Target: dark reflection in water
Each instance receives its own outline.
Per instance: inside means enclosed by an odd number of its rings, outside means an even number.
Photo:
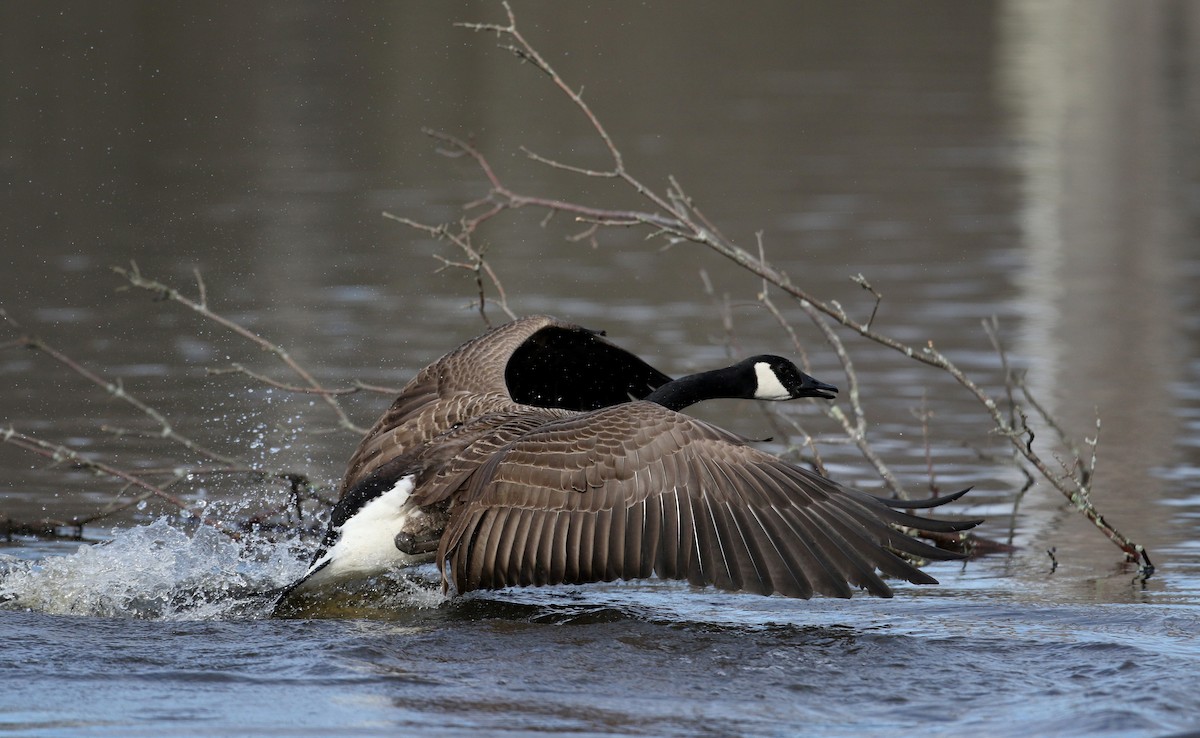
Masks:
[[[808,602],[722,596],[659,584],[510,593],[373,613],[342,621],[265,621],[237,594],[294,577],[301,549],[266,552],[170,531],[153,505],[116,519],[127,528],[99,550],[19,540],[0,549],[0,590],[17,597],[1,611],[0,728],[18,734],[394,734],[399,727],[427,734],[866,735],[1153,735],[1192,728],[1200,609],[1200,321],[1197,211],[1200,16],[1194,3],[1047,3],[1015,1],[845,7],[836,3],[643,5],[517,4],[524,30],[602,115],[638,177],[660,188],[672,174],[723,230],[751,249],[761,229],[767,254],[797,282],[865,318],[874,301],[847,277],[862,272],[884,295],[876,326],[919,347],[929,340],[997,392],[999,365],[978,321],[996,315],[1031,386],[1077,439],[1100,432],[1097,503],[1121,529],[1150,548],[1160,573],[1140,583],[1103,538],[1050,491],[1035,486],[1011,526],[1019,554],[937,569],[939,589],[900,588],[896,601]],[[326,383],[402,384],[413,371],[479,331],[470,276],[438,268],[430,254],[455,255],[380,215],[381,210],[440,223],[485,191],[470,163],[437,156],[422,125],[470,136],[514,187],[621,208],[641,204],[607,182],[538,167],[518,147],[586,166],[605,167],[603,146],[535,72],[452,22],[502,19],[499,5],[402,2],[172,5],[121,1],[103,4],[0,4],[0,305],[25,326],[168,413],[174,425],[215,448],[334,481],[356,440],[313,400],[204,376],[203,368],[237,361],[275,373],[260,351],[172,306],[117,292],[107,266],[135,259],[145,272],[195,293],[193,269],[202,269],[211,306],[283,345]],[[701,268],[733,303],[737,353],[790,352],[788,340],[753,300],[760,284],[695,246],[662,251],[631,230],[603,234],[597,248],[564,240],[580,225],[524,211],[493,225],[485,238],[517,312],[548,312],[595,327],[675,374],[724,361],[722,320],[701,290]],[[850,337],[875,447],[911,489],[928,486],[927,449],[943,488],[976,485],[962,513],[990,517],[984,534],[1007,539],[1017,473],[976,453],[1000,449],[974,404],[952,381]],[[179,463],[180,455],[152,432],[115,437],[105,427],[146,429],[145,420],[36,354],[0,352],[0,421],[137,469]],[[89,474],[40,467],[14,449],[0,446],[0,515],[23,519],[95,513],[113,496]],[[257,506],[270,489],[217,479],[184,494],[216,504]],[[718,402],[700,412],[751,437],[770,435],[756,409]],[[878,484],[850,446],[822,449],[834,475],[856,485]],[[840,383],[836,359],[788,305],[818,377]],[[360,395],[346,401],[357,422],[369,425],[388,400]],[[796,409],[812,432],[832,432],[831,420]],[[927,439],[913,411],[933,411]]]

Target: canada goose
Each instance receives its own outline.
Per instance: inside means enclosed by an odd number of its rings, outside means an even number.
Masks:
[[[401,566],[436,560],[445,585],[462,592],[484,588],[661,577],[732,590],[806,598],[816,593],[849,598],[853,586],[887,598],[892,592],[876,571],[916,583],[937,583],[894,551],[935,560],[960,556],[911,539],[892,526],[937,532],[965,531],[979,521],[953,522],[914,516],[894,508],[934,508],[965,493],[924,501],[885,500],[845,486],[753,447],[737,435],[677,411],[693,403],[718,396],[778,400],[808,397],[832,399],[836,388],[813,379],[779,356],[756,356],[729,367],[674,380],[591,331],[541,315],[510,322],[472,340],[420,371],[365,437],[352,457],[325,537],[306,574],[285,590],[279,601],[337,582],[370,577]]]

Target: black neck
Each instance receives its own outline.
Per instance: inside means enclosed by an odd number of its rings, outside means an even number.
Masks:
[[[644,399],[677,411],[704,400],[720,398],[744,398],[753,397],[755,387],[753,378],[746,379],[745,372],[738,367],[728,367],[690,375],[673,380],[661,386]]]

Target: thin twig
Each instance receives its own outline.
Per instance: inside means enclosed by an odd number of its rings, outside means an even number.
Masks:
[[[235,457],[220,453],[199,443],[193,439],[178,432],[163,414],[128,391],[120,378],[109,381],[83,366],[67,355],[36,336],[24,335],[15,340],[12,345],[23,346],[41,353],[53,359],[84,379],[101,388],[110,395],[130,405],[159,425],[158,436],[175,442],[194,452],[214,461],[230,465],[239,465],[245,463]]]
[[[927,393],[923,392],[919,408],[912,409],[912,414],[921,424],[922,437],[927,473],[929,480],[929,489],[934,496],[940,495],[940,488],[936,480],[936,471],[933,463],[929,421],[934,416],[928,405]]]
[[[485,326],[492,326],[486,311],[487,302],[494,302],[511,319],[516,319],[516,315],[509,306],[506,292],[501,281],[485,258],[483,249],[477,249],[471,242],[472,233],[484,222],[503,210],[505,206],[493,202],[493,207],[484,213],[471,219],[460,219],[457,234],[446,224],[434,225],[425,224],[386,211],[382,213],[384,217],[428,234],[440,240],[447,240],[457,246],[468,258],[470,262],[455,262],[438,255],[434,256],[443,263],[443,268],[452,267],[464,269],[473,273],[478,291],[478,309]],[[494,301],[485,296],[484,277],[495,289],[497,296]],[[452,143],[465,153],[470,147],[464,142],[452,138]],[[484,161],[485,172],[491,171]]]
[[[612,176],[624,181],[654,208],[650,211],[598,209],[576,203],[524,196],[507,189],[482,154],[466,143],[445,134],[431,134],[475,159],[491,185],[491,196],[508,207],[536,206],[576,215],[597,224],[639,222],[652,227],[655,235],[670,244],[685,241],[708,247],[794,299],[836,349],[845,365],[844,351],[826,321],[830,320],[906,357],[950,374],[985,409],[998,434],[1009,440],[1016,453],[1068,498],[1134,561],[1141,561],[1146,572],[1153,568],[1143,548],[1109,526],[1072,485],[1051,471],[1032,443],[1032,432],[1004,417],[995,399],[932,345],[919,349],[872,328],[882,296],[863,279],[858,283],[877,297],[870,317],[864,322],[856,321],[835,301],[822,301],[792,281],[785,273],[721,235],[697,210],[674,179],[663,197],[627,173],[622,153],[588,104],[522,36],[510,5],[504,3],[508,24],[462,24],[471,30],[492,32],[513,42],[504,47],[548,76],[582,113],[602,141],[613,163],[610,171],[552,163],[557,167],[579,170],[580,174]],[[853,385],[849,394],[858,420],[857,388]],[[859,445],[866,454],[869,444]]]
[[[234,374],[243,375],[274,388],[291,393],[344,396],[364,391],[367,387],[357,384],[349,388],[331,389],[320,387],[310,387],[287,384],[273,379],[265,375],[253,371],[239,363],[234,363],[227,367],[214,367],[206,368],[206,373],[210,376],[218,376]]]
[[[261,349],[276,356],[310,387],[317,390],[325,390],[309,372],[296,362],[286,350],[232,320],[212,311],[207,307],[205,291],[201,287],[201,301],[192,300],[173,288],[142,275],[136,264],[132,261],[130,268],[113,267],[113,271],[125,278],[131,286],[153,292],[160,298],[178,303],[252,342]],[[365,433],[366,429],[354,424],[333,395],[324,391],[320,394],[322,400],[333,409],[338,419],[340,427],[359,434]]]
[[[219,520],[207,518],[201,511],[194,510],[179,498],[171,494],[158,485],[154,485],[135,475],[105,463],[90,459],[67,447],[49,442],[17,431],[10,427],[0,432],[0,441],[10,444],[49,459],[53,464],[68,463],[75,467],[92,471],[104,475],[122,480],[170,504],[203,524],[209,525],[236,539],[241,538],[237,532],[231,530]]]
[[[865,324],[868,327],[873,324],[875,318],[882,299],[882,294],[876,291],[872,285],[868,282],[861,272],[851,277],[851,280],[870,293],[875,297],[875,302],[872,309],[871,314]]]

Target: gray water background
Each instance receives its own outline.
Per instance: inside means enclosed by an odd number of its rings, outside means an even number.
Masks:
[[[876,326],[918,346],[930,340],[995,392],[1001,375],[980,320],[997,315],[1012,355],[1041,399],[1075,438],[1100,436],[1095,502],[1113,524],[1149,549],[1159,571],[1142,582],[1111,545],[1045,485],[1034,486],[1010,518],[1021,476],[973,449],[1000,450],[976,404],[945,377],[846,335],[861,377],[872,442],[910,490],[928,488],[927,447],[943,489],[976,485],[958,511],[988,517],[983,534],[1020,545],[1016,554],[930,567],[940,587],[898,586],[895,600],[807,601],[735,596],[655,582],[486,593],[446,604],[431,590],[408,590],[375,618],[271,622],[237,595],[247,584],[282,583],[302,567],[304,541],[251,552],[213,534],[184,532],[152,504],[84,531],[104,547],[20,539],[0,547],[0,589],[18,598],[0,613],[0,731],[12,735],[521,735],[534,733],[676,735],[1160,735],[1200,728],[1200,322],[1197,318],[1200,193],[1200,6],[1187,2],[1016,2],[842,5],[838,3],[516,4],[522,28],[603,117],[636,175],[658,188],[673,174],[721,230],[749,248],[761,230],[769,258],[807,288],[865,318],[874,301],[848,278],[862,272],[884,296]],[[165,410],[176,426],[210,445],[335,482],[355,442],[318,403],[232,378],[206,378],[203,368],[237,361],[285,377],[269,356],[177,307],[123,291],[108,266],[128,263],[194,294],[194,268],[204,274],[210,305],[286,347],[326,384],[402,384],[417,369],[481,330],[468,275],[438,269],[432,254],[456,254],[381,216],[381,210],[440,223],[486,191],[471,163],[438,156],[422,125],[471,137],[515,188],[620,208],[641,204],[610,184],[532,165],[518,147],[588,166],[605,166],[604,151],[584,121],[535,71],[453,22],[504,19],[494,3],[190,4],[1,4],[0,305],[33,332]],[[725,361],[722,319],[703,290],[700,269],[733,304],[737,353],[793,353],[786,337],[754,300],[760,284],[712,254],[684,244],[667,251],[632,230],[602,233],[597,248],[564,240],[580,226],[530,210],[505,217],[487,230],[491,258],[519,313],[548,312],[595,327],[674,375]],[[0,354],[1,422],[135,469],[179,463],[180,450],[155,437],[110,435],[104,426],[148,428],[143,419],[42,356],[11,348]],[[23,520],[94,513],[115,496],[113,485],[0,446],[0,514]],[[188,501],[255,509],[280,495],[273,486],[216,482],[189,487]],[[836,360],[796,308],[777,298],[798,327],[816,376],[843,385]],[[872,490],[879,482],[851,447],[821,448],[834,477]],[[702,415],[757,438],[772,433],[754,407],[713,402]],[[388,399],[364,394],[345,401],[356,421],[368,426]],[[834,433],[833,423],[810,407],[788,408],[815,432]],[[915,411],[932,410],[927,441]]]

